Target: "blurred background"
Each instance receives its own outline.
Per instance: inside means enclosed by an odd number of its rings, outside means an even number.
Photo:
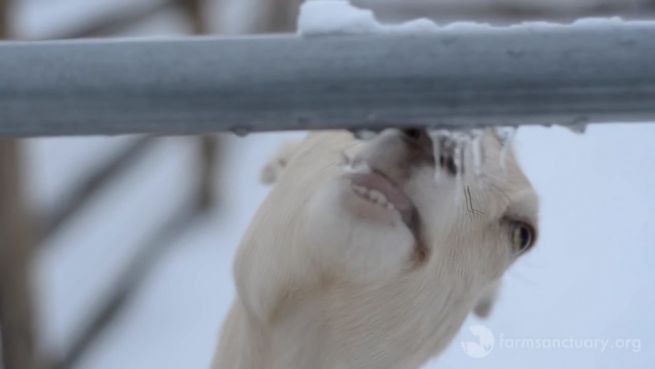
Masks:
[[[234,296],[230,263],[241,236],[268,189],[259,184],[259,171],[269,157],[283,142],[303,136],[301,132],[251,135],[243,138],[229,135],[194,137],[97,137],[0,140],[0,369],[83,369],[208,368],[222,320]],[[427,368],[553,368],[650,368],[655,358],[655,160],[655,124],[617,124],[591,126],[582,136],[560,128],[521,128],[515,142],[519,157],[542,199],[541,237],[537,248],[508,272],[501,299],[489,321],[470,318],[447,352]],[[293,32],[300,0],[0,0],[0,36],[13,39],[40,40],[97,37],[176,37],[194,34],[237,34]],[[395,22],[424,15],[442,23],[465,19],[503,24],[532,20],[567,21],[590,16],[655,17],[655,0],[357,0],[357,5],[373,8],[382,19]],[[500,345],[499,338],[602,339],[617,343],[606,348],[520,348]],[[469,357],[461,344],[476,340],[468,328],[483,323],[496,337],[496,348],[481,360]]]

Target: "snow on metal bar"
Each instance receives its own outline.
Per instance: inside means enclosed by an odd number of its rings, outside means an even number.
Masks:
[[[0,135],[25,136],[128,134],[134,133],[189,134],[222,131],[238,132],[346,128],[359,129],[392,126],[426,126],[448,128],[479,126],[544,124],[576,125],[582,123],[655,121],[655,23],[613,21],[571,26],[516,26],[509,28],[446,27],[440,32],[306,37],[292,35],[234,38],[200,38],[169,40],[128,40],[14,43],[0,44]]]

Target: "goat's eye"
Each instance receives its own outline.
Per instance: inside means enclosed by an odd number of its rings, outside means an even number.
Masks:
[[[535,233],[533,227],[526,223],[518,221],[512,222],[511,233],[511,239],[513,251],[518,254],[526,251],[534,244],[535,238]]]

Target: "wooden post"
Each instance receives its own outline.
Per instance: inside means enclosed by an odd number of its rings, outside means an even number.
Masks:
[[[205,2],[204,0],[182,0],[181,4],[191,20],[193,33],[196,34],[205,34],[209,32],[206,20],[203,13]]]
[[[31,369],[35,367],[34,335],[30,289],[29,267],[31,244],[28,238],[27,225],[22,199],[21,170],[20,151],[19,142],[15,140],[2,138],[0,142],[0,323],[2,338],[2,353],[4,369]]]
[[[201,211],[207,211],[214,207],[216,202],[216,195],[214,187],[219,141],[218,137],[214,134],[209,135],[203,135],[197,138],[198,168],[198,173],[196,187],[196,204]],[[205,4],[205,0],[182,0],[182,4],[190,19],[192,26],[193,33],[197,35],[202,35],[210,32],[208,24],[203,12]]]
[[[17,140],[0,138],[0,323],[2,368],[7,369],[31,369],[35,367],[35,357],[32,312],[29,283],[29,265],[31,245],[28,239],[26,219],[23,204],[21,177],[20,144]],[[0,39],[8,35],[8,19],[7,14],[8,0],[0,0]]]

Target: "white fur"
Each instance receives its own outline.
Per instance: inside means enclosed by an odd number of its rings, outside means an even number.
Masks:
[[[460,178],[438,183],[434,181],[434,167],[430,165],[410,165],[408,150],[398,131],[389,129],[370,142],[356,141],[348,132],[312,134],[293,151],[283,150],[284,160],[274,159],[277,182],[255,217],[241,244],[235,263],[237,298],[225,322],[213,369],[334,369],[375,368],[416,369],[446,347],[473,308],[481,315],[489,314],[502,274],[517,257],[512,251],[508,218],[536,224],[537,197],[510,152],[503,169],[499,159],[501,147],[496,137],[488,131],[482,139],[482,167],[473,175],[470,170]],[[402,189],[413,201],[420,216],[420,233],[429,251],[424,260],[417,259],[414,235],[397,214],[382,222],[355,216],[345,205],[353,199],[347,179],[343,176],[346,162],[370,165],[404,179]],[[477,212],[471,212],[464,194],[467,185]]]

